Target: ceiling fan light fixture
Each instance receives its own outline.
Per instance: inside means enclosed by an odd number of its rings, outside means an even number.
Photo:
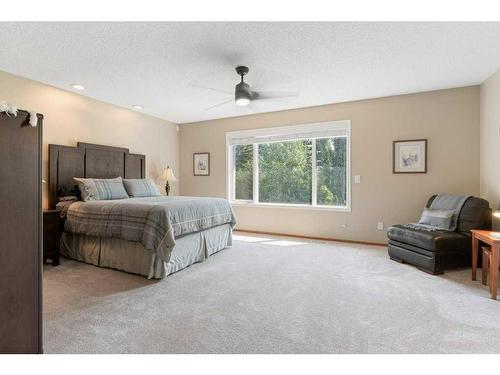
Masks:
[[[252,91],[249,84],[244,81],[244,77],[248,74],[249,68],[245,66],[237,66],[235,69],[237,74],[240,76],[240,82],[235,85],[234,98],[234,104],[240,107],[244,107],[249,106],[250,111],[255,112],[256,108],[253,102],[263,100],[285,98],[298,96],[298,92],[274,91]],[[216,104],[204,109],[209,110],[221,107],[227,103],[231,103],[233,100],[232,98]],[[195,84],[195,86],[214,91],[221,92],[225,94],[230,94],[229,92],[201,85]]]
[[[235,86],[235,101],[238,106],[245,106],[249,104],[251,99],[251,94],[249,85],[242,81]]]
[[[235,102],[236,102],[236,105],[241,106],[246,106],[250,103],[250,99],[243,97],[239,98],[237,98]]]

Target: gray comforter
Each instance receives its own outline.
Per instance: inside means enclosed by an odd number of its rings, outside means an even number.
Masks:
[[[230,224],[234,227],[236,223],[234,214],[231,206],[227,200],[218,198],[188,197],[162,197],[134,198],[119,200],[75,202],[68,209],[65,230],[70,232],[100,237],[113,237],[129,241],[140,242],[148,250],[152,251],[163,260],[168,262],[171,251],[175,244],[175,238],[225,224]]]

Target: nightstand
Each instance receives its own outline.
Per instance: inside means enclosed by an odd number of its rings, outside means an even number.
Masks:
[[[43,210],[43,258],[44,264],[48,258],[52,260],[52,265],[55,266],[59,265],[59,252],[60,230],[60,212],[56,210]]]

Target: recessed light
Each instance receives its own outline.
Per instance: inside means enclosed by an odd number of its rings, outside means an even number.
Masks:
[[[86,88],[83,85],[74,83],[70,85],[72,86],[71,87],[77,90],[83,90]]]
[[[133,105],[133,108],[137,110],[141,110],[144,108],[140,105]]]

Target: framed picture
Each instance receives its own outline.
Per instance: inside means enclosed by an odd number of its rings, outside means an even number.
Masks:
[[[419,139],[417,140],[407,140],[393,141],[393,173],[427,173],[427,139]]]
[[[194,153],[193,156],[193,172],[194,176],[209,176],[210,174],[210,153]]]

